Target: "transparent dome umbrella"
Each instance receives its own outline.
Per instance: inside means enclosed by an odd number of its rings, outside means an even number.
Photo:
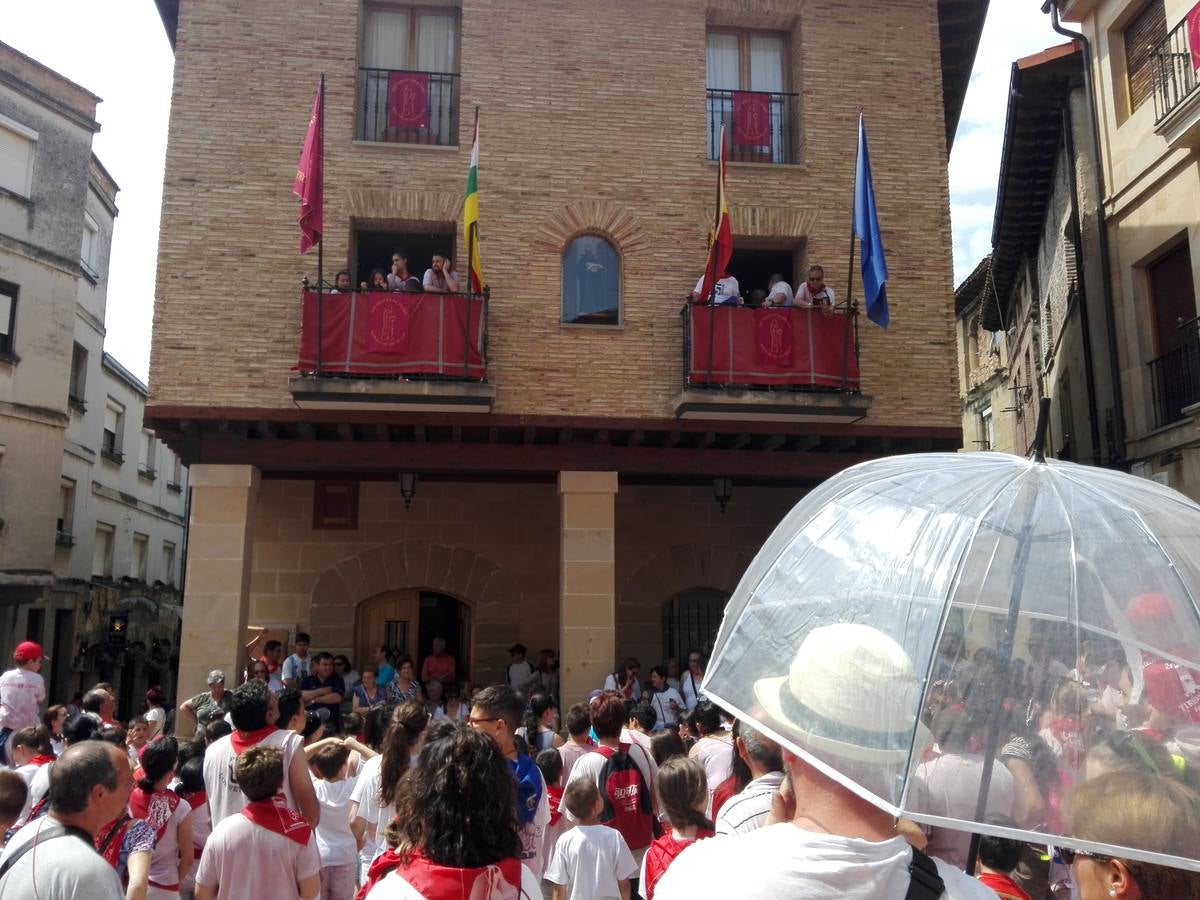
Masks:
[[[1155,482],[1108,470],[996,453],[901,455],[848,468],[810,492],[783,520],[753,560],[727,607],[702,688],[709,696],[851,790],[890,812],[933,827],[930,852],[961,864],[974,857],[969,831],[1200,870],[1200,835],[1144,825],[1165,821],[1186,761],[1200,765],[1200,505]],[[1166,794],[1146,794],[1146,775],[1171,783]]]

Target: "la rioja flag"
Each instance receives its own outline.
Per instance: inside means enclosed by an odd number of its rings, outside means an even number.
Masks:
[[[300,253],[304,254],[321,240],[323,228],[323,124],[324,86],[323,78],[314,102],[306,137],[298,165],[293,191],[301,200],[299,224],[301,231]]]

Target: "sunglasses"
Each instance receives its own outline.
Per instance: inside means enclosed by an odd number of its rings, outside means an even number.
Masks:
[[[1087,858],[1104,861],[1113,859],[1113,857],[1106,855],[1060,847],[1056,849],[1056,858],[1063,864],[1068,866],[1072,865],[1077,858]]]

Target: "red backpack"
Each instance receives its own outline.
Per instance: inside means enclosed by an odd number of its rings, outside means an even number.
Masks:
[[[637,851],[650,845],[654,839],[654,817],[651,799],[643,774],[629,754],[631,744],[621,743],[617,749],[601,746],[595,750],[606,758],[599,775],[599,783],[603,806],[599,821],[617,830],[624,838],[631,851]]]

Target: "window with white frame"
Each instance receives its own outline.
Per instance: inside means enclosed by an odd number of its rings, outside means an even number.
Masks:
[[[995,439],[993,413],[991,405],[989,405],[980,410],[980,438],[978,442],[981,450],[990,450],[994,448]]]
[[[145,582],[147,571],[148,535],[135,532],[132,537],[131,560],[131,569],[130,574],[133,578]]]
[[[102,453],[118,462],[122,461],[122,453],[124,418],[125,409],[123,405],[109,397],[106,404],[101,447]]]
[[[172,585],[176,583],[175,573],[176,553],[176,546],[173,542],[164,540],[162,548],[162,575],[161,579],[164,583]]]
[[[98,251],[99,237],[99,225],[90,213],[85,212],[80,257],[80,261],[85,273],[94,278],[97,274],[96,267],[96,259]]]
[[[156,441],[153,431],[143,428],[140,435],[139,450],[138,473],[144,477],[153,478],[156,470]]]
[[[59,544],[71,537],[73,530],[73,517],[74,511],[76,482],[72,479],[63,477],[60,482],[60,508],[56,526]]]
[[[17,303],[17,286],[8,282],[0,281],[0,355],[11,356],[15,353],[15,343],[14,338]]]
[[[113,570],[113,550],[115,529],[112,525],[98,521],[96,525],[93,552],[92,575],[96,578],[111,578]]]
[[[0,115],[0,187],[8,191],[26,198],[31,197],[34,159],[37,141],[37,132],[8,117]]]
[[[182,489],[182,465],[181,458],[172,451],[168,451],[171,459],[170,467],[171,475],[167,486],[176,490]]]

